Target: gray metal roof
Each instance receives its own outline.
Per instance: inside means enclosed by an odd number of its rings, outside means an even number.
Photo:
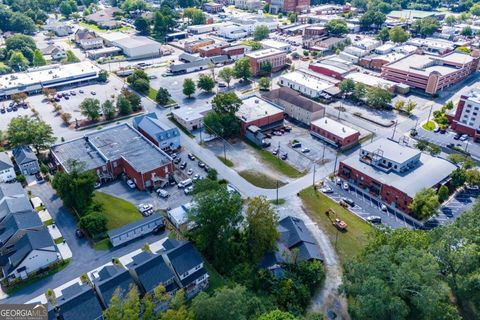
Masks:
[[[9,155],[5,152],[0,152],[0,171],[6,170],[12,168],[13,168],[13,164],[11,160]]]
[[[276,228],[280,235],[279,241],[285,245],[290,250],[295,249],[299,249],[299,259],[302,261],[308,261],[314,259],[323,261],[323,257],[321,253],[318,245],[310,232],[307,228],[303,220],[290,216],[288,216],[279,221],[279,226]]]
[[[31,211],[20,212],[11,214],[6,217],[0,223],[0,248],[16,233],[20,230],[24,230],[34,228],[39,228],[43,226],[43,225],[36,211],[30,210]]]
[[[181,64],[171,65],[170,67],[170,71],[172,72],[176,72],[185,71],[190,68],[205,66],[206,66],[212,61],[209,59],[200,59],[190,62]]]
[[[110,231],[108,233],[109,238],[116,237],[123,234],[135,229],[141,226],[151,223],[152,221],[161,220],[163,221],[163,217],[158,213],[155,213],[151,215],[140,220],[123,226]]]
[[[196,248],[195,248],[191,242],[187,241],[172,249],[166,253],[174,268],[176,272],[180,275],[203,263],[203,260]]]
[[[201,268],[190,275],[186,278],[180,281],[183,287],[187,287],[188,285],[204,275],[208,273],[207,272],[205,268]]]
[[[69,141],[52,147],[52,151],[57,159],[64,165],[68,159],[76,159],[86,163],[86,169],[94,169],[102,166],[109,161],[114,161],[122,158],[126,161],[138,172],[146,172],[154,170],[171,162],[171,158],[165,153],[127,123],[123,123],[106,129],[90,133],[81,138]]]
[[[127,268],[135,271],[138,277],[146,292],[150,292],[158,286],[158,285],[163,284],[170,280],[174,279],[174,274],[168,267],[165,263],[161,255],[156,255],[151,253],[143,252],[131,258],[134,261],[127,265]]]
[[[162,141],[170,138],[176,136],[180,135],[178,128],[174,127],[170,125],[167,125],[158,120],[155,113],[151,113],[144,115],[140,116],[133,119],[134,125],[145,132],[153,138],[154,138],[158,141]]]
[[[76,283],[62,290],[62,295],[57,300],[57,304],[59,308],[59,312],[63,320],[90,320],[103,319],[103,313],[101,305],[91,286],[85,284],[81,285]]]

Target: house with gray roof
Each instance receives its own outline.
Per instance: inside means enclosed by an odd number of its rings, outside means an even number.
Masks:
[[[40,170],[38,159],[34,152],[32,150],[30,146],[26,146],[22,145],[17,147],[13,149],[13,155],[16,163],[19,168],[20,172],[24,175],[32,175],[38,173]]]
[[[159,147],[164,150],[177,150],[180,146],[180,133],[178,128],[174,126],[169,123],[163,122],[159,120],[155,112],[151,112],[134,118],[133,121],[133,126],[148,139],[153,143]]]
[[[54,319],[71,320],[103,320],[103,311],[100,303],[91,285],[75,283],[61,291],[61,296],[56,299],[57,306],[54,309]]]
[[[143,294],[153,293],[153,290],[160,285],[163,285],[168,293],[174,294],[179,288],[178,284],[175,281],[175,276],[173,272],[166,264],[162,256],[144,251],[132,257],[133,261],[126,266],[128,268],[133,278],[141,289]]]
[[[8,248],[13,245],[22,238],[23,235],[30,231],[38,231],[42,229],[43,225],[40,218],[37,213],[33,210],[23,211],[24,212],[11,213],[4,218],[4,219],[0,221],[0,255],[8,251],[7,247]]]
[[[16,177],[14,166],[9,155],[5,152],[0,152],[0,182],[8,182],[13,181]]]
[[[33,209],[28,197],[26,193],[22,187],[20,183],[12,183],[10,184],[0,184],[0,221],[10,214],[19,212],[30,211]]]
[[[25,279],[32,273],[45,268],[54,263],[60,260],[60,255],[57,251],[57,248],[52,238],[45,225],[38,230],[29,230],[22,235],[14,244],[5,248],[0,256],[0,266],[3,277],[12,280],[20,278]]]
[[[203,259],[191,242],[187,241],[178,242],[177,245],[163,254],[166,263],[175,273],[176,278],[179,284],[185,291],[187,298],[190,298],[207,288],[209,283],[209,276],[205,268]]]
[[[110,302],[114,294],[119,291],[120,297],[125,297],[128,293],[132,286],[136,286],[128,270],[122,265],[118,264],[113,265],[108,265],[102,268],[98,273],[93,275],[94,279],[93,280],[94,287],[101,302],[104,308],[108,308]]]

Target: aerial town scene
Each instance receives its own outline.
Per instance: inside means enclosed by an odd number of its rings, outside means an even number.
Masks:
[[[0,3],[0,320],[480,320],[480,2],[476,0],[261,0],[7,0]]]

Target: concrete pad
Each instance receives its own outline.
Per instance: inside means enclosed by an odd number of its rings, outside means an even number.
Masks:
[[[43,211],[39,211],[38,214],[42,222],[44,222],[48,221],[52,219],[52,217],[48,211],[49,210],[41,210]]]
[[[73,255],[71,250],[67,243],[66,242],[64,243],[57,244],[57,247],[61,255],[64,260],[71,258],[72,258]]]
[[[33,197],[30,199],[32,203],[34,208],[36,208],[42,205],[43,205],[43,204],[42,200],[38,197]]]
[[[48,226],[47,227],[49,232],[53,239],[55,240],[62,237],[62,235],[59,229],[56,227],[52,225]]]

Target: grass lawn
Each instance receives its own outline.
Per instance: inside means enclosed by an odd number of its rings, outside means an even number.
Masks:
[[[104,239],[99,241],[94,244],[94,249],[97,250],[107,250],[111,248],[111,244],[109,240],[110,239]]]
[[[293,178],[298,178],[306,174],[305,172],[301,172],[289,164],[285,161],[280,159],[269,151],[260,148],[248,142],[247,143],[255,149],[258,154],[266,164],[267,164],[273,169],[283,174],[288,177]]]
[[[281,205],[285,204],[286,200],[282,198],[279,198],[278,200],[278,204],[276,199],[272,200],[270,200],[270,203],[273,205]]]
[[[94,200],[102,204],[104,213],[108,220],[107,225],[108,231],[122,226],[142,219],[143,218],[136,206],[129,202],[119,198],[100,192],[95,192]]]
[[[422,124],[422,128],[428,131],[431,131],[435,129],[436,127],[436,125],[434,121],[429,121]]]
[[[212,294],[214,290],[227,284],[227,280],[222,277],[211,264],[204,259],[204,265],[209,275],[209,285],[208,292]]]
[[[310,217],[317,223],[321,229],[325,231],[334,246],[337,233],[337,229],[334,227],[325,213],[331,207],[337,214],[339,218],[347,223],[348,227],[348,231],[344,233],[338,231],[338,238],[336,250],[343,264],[348,258],[353,256],[360,252],[367,242],[369,233],[373,231],[373,227],[356,216],[323,194],[315,191],[310,187],[300,192],[300,196]]]
[[[234,163],[230,160],[227,158],[228,159],[223,158],[225,157],[217,156],[218,159],[227,166],[230,167],[234,167]]]
[[[59,244],[63,243],[64,239],[65,238],[62,237],[58,238],[54,240],[55,244]]]
[[[240,172],[239,171],[239,175],[255,186],[267,189],[273,189],[277,187],[277,180],[278,182],[278,186],[280,187],[286,184],[273,178],[272,177],[262,173],[254,170],[245,170]]]
[[[124,26],[114,29],[109,30],[101,28],[98,26],[94,24],[87,23],[83,21],[79,22],[79,25],[92,30],[94,31],[101,32],[101,33],[104,32],[112,31],[119,32],[124,31],[131,30],[131,27],[125,26]]]
[[[156,101],[156,97],[158,90],[155,90],[155,89],[151,87],[149,88],[148,97],[154,101]],[[174,99],[170,98],[169,99],[167,106],[173,104],[177,103],[176,102]]]

